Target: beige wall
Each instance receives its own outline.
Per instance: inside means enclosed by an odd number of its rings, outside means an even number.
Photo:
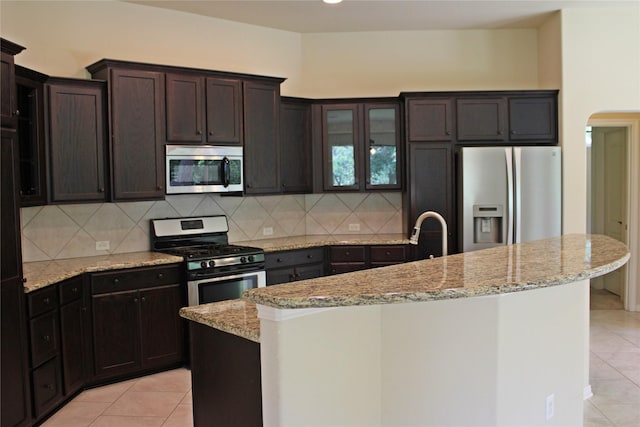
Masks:
[[[363,32],[357,33],[303,34],[303,96],[322,97],[394,96],[403,91],[474,90],[499,89],[538,89],[538,79],[537,30],[467,30],[460,31]]]

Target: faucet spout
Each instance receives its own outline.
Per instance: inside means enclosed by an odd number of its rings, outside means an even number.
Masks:
[[[442,228],[442,256],[447,256],[448,252],[447,241],[448,234],[448,230],[447,225],[445,220],[439,213],[432,211],[426,211],[420,215],[417,219],[410,239],[410,243],[417,246],[419,238],[421,226],[424,220],[428,218],[433,218],[437,219],[440,223]]]

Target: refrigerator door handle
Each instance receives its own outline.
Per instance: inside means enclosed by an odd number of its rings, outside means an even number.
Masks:
[[[505,152],[505,159],[507,179],[507,211],[506,215],[507,225],[507,233],[506,244],[508,245],[514,242],[513,236],[514,232],[514,185],[513,162],[512,147],[504,148]]]
[[[521,195],[522,183],[521,171],[522,159],[522,148],[518,147],[513,147],[513,157],[514,165],[513,164],[514,177],[515,209],[513,214],[514,230],[514,243],[521,243],[522,238],[521,225],[522,221],[521,220],[522,199]]]

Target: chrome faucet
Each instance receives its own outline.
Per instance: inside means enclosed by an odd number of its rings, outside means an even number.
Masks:
[[[447,225],[445,220],[439,213],[432,211],[426,211],[420,215],[417,219],[410,239],[410,243],[417,246],[419,238],[421,226],[424,220],[428,218],[436,218],[440,222],[442,229],[442,256],[447,256],[448,252],[447,242],[448,234],[448,230]],[[433,258],[432,254],[429,258]]]

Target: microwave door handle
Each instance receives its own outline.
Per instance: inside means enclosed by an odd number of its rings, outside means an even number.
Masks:
[[[228,158],[224,157],[222,161],[222,181],[223,185],[225,188],[229,186],[230,182],[230,162]]]

